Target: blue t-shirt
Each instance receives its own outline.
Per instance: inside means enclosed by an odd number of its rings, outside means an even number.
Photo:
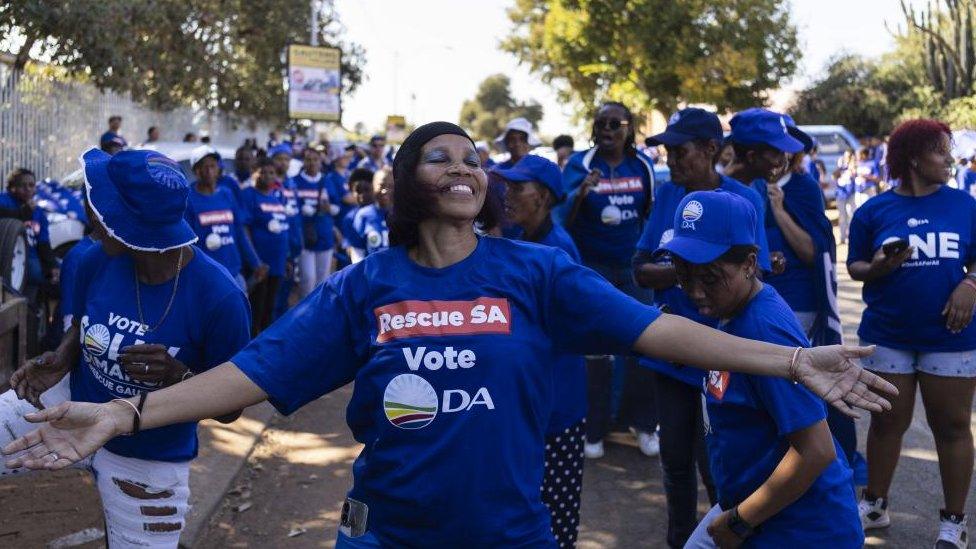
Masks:
[[[39,243],[50,243],[49,230],[49,225],[46,212],[40,206],[34,206],[31,219],[24,221],[24,225],[28,248],[28,258],[37,262],[39,258],[37,247]],[[0,193],[0,208],[13,209],[19,208],[21,205],[15,198],[8,193]]]
[[[657,186],[654,208],[636,247],[639,250],[652,253],[674,237],[673,225],[674,216],[681,201],[689,191],[683,186],[670,182]],[[765,210],[762,200],[756,191],[725,175],[720,175],[721,183],[718,188],[726,192],[734,193],[749,200],[757,212],[759,254],[758,259],[760,268],[766,271],[770,271],[770,262],[764,218]],[[717,321],[699,314],[698,309],[678,285],[672,287],[655,291],[655,302],[660,306],[666,306],[668,311],[710,327],[716,327]],[[673,377],[699,388],[707,372],[697,368],[642,357],[639,362],[643,366]],[[655,260],[662,264],[670,264],[670,258],[665,254]]]
[[[550,435],[556,435],[577,424],[587,415],[587,375],[585,361],[581,355],[566,353],[560,353],[556,359],[558,363],[553,371],[555,377],[554,384],[553,407],[546,433]],[[579,253],[569,234],[558,224],[550,223],[550,229],[536,243],[560,249],[566,252],[574,262],[582,264]],[[525,236],[523,232],[521,239]]]
[[[976,195],[976,175],[976,171],[966,169],[964,173],[962,190],[963,190],[971,195]]]
[[[273,192],[284,205],[288,223],[291,230],[287,232],[288,254],[287,258],[294,258],[299,255],[303,247],[303,237],[301,227],[302,222],[298,196],[296,186],[292,178],[286,178]]]
[[[71,248],[62,260],[60,279],[60,309],[64,324],[65,332],[69,327],[74,315],[75,282],[79,263],[87,251],[97,243],[87,234]]]
[[[826,418],[825,403],[804,387],[783,378],[711,371],[704,386],[707,416],[705,429],[711,470],[722,509],[728,509],[737,505],[754,492],[770,477],[789,449],[788,435],[815,425]],[[801,497],[762,524],[758,534],[746,541],[743,547],[754,548],[813,547],[860,548],[864,538],[859,519],[851,471],[837,442],[833,439],[836,457]],[[808,341],[793,312],[771,286],[765,286],[735,318],[720,326],[721,330],[740,337],[775,344],[808,348]]]
[[[198,244],[204,252],[227,269],[231,275],[236,276],[241,273],[243,263],[254,268],[260,261],[244,232],[243,217],[238,209],[238,204],[231,192],[219,186],[212,195],[202,194],[194,187],[190,191],[184,216],[198,237]]]
[[[101,403],[116,398],[126,398],[161,387],[131,379],[117,360],[123,348],[139,343],[167,345],[169,353],[193,372],[200,373],[227,361],[248,343],[250,332],[250,314],[246,296],[225,269],[197,248],[193,246],[194,255],[182,270],[172,307],[156,330],[151,332],[146,327],[158,324],[173,294],[175,279],[158,285],[140,284],[141,301],[145,324],[141,322],[136,298],[135,269],[132,259],[126,254],[110,258],[100,246],[93,246],[85,253],[76,272],[74,314],[80,324],[81,356],[70,377],[71,398],[76,401]],[[134,435],[114,438],[105,445],[106,450],[124,456],[142,459],[177,462],[193,459],[197,453],[196,422],[190,422],[146,430]]]
[[[239,208],[241,201],[241,195],[242,189],[238,180],[234,175],[224,174],[217,179],[217,188],[225,188],[230,192],[234,199]]]
[[[302,171],[292,179],[292,183],[296,190],[302,223],[314,225],[317,238],[314,243],[304,242],[305,249],[313,251],[323,251],[332,249],[335,245],[334,226],[333,214],[331,210],[327,213],[319,211],[319,204],[328,201],[332,209],[338,212],[338,204],[343,196],[336,194],[335,190],[328,185],[327,175],[320,173],[316,179],[311,179]]]
[[[944,186],[932,194],[920,197],[905,196],[889,191],[869,200],[857,210],[851,221],[848,266],[857,261],[870,262],[877,250],[890,240],[905,239],[916,249],[913,255],[895,271],[881,278],[863,284],[862,294],[866,306],[857,334],[865,341],[897,349],[925,352],[950,352],[976,349],[976,323],[971,323],[958,334],[953,334],[945,327],[946,319],[941,313],[950,295],[966,275],[965,266],[976,260],[976,201],[963,191]]]
[[[254,187],[248,187],[242,193],[242,223],[250,228],[253,244],[260,260],[269,266],[269,276],[283,276],[289,251],[289,221],[285,205],[282,201],[280,194],[273,191],[268,194],[264,194]]]
[[[854,179],[854,188],[856,193],[866,193],[876,191],[878,185],[876,181],[868,179],[869,176],[875,178],[879,176],[879,170],[877,162],[873,160],[867,160],[865,161],[858,161],[857,164]]]
[[[332,205],[339,208],[333,216],[334,226],[341,228],[342,222],[346,216],[355,206],[346,203],[341,200],[350,192],[348,185],[348,177],[349,173],[345,170],[341,173],[335,169],[326,173],[326,180],[325,184],[328,190],[330,198],[337,197],[332,201]]]
[[[541,500],[545,432],[551,409],[554,349],[581,354],[624,354],[659,313],[616,290],[598,274],[573,262],[565,252],[544,246],[481,236],[472,254],[446,269],[425,268],[411,261],[402,246],[375,253],[335,274],[232,359],[282,413],[292,413],[304,404],[355,380],[346,418],[356,440],[365,445],[353,467],[354,483],[349,496],[369,505],[369,530],[385,545],[407,545],[485,547],[554,547],[549,514]]]
[[[786,239],[774,216],[767,210],[768,214],[765,221],[769,250],[782,252],[786,261],[785,271],[778,275],[768,274],[764,280],[776,289],[794,312],[816,312],[818,302],[816,276],[823,276],[822,272],[815,267],[816,264],[807,264],[801,261]],[[807,194],[806,200],[823,201],[819,185],[807,174],[794,173],[782,188],[783,193]],[[769,200],[767,195],[766,202],[768,207]]]
[[[571,157],[563,173],[563,185],[570,194],[563,208],[571,208],[580,185],[591,169],[598,169],[603,173],[598,185],[587,194],[572,225],[568,229],[580,251],[584,263],[628,267],[643,228],[652,182],[648,171],[650,163],[640,152],[635,155],[625,155],[623,162],[614,168],[610,167],[599,154],[593,154],[588,170],[584,163],[584,159],[590,151],[580,151]]]
[[[389,248],[389,233],[387,225],[387,211],[375,204],[371,204],[356,210],[351,223],[345,236],[349,246],[363,250],[367,255]]]

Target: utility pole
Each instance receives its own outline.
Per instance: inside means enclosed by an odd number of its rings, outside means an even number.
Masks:
[[[319,16],[319,8],[317,0],[310,0],[311,17],[310,18],[310,46],[319,46],[318,36]]]

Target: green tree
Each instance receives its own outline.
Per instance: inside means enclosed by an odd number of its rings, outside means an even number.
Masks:
[[[494,74],[482,81],[474,98],[465,101],[462,105],[460,116],[460,124],[466,128],[478,139],[494,140],[511,118],[524,117],[535,127],[543,116],[543,109],[541,105],[533,101],[522,103],[515,100],[512,96],[509,78],[502,74]]]
[[[926,77],[931,87],[937,91],[946,103],[958,98],[964,98],[973,93],[976,82],[976,50],[974,46],[974,19],[976,15],[976,3],[972,0],[938,0],[934,3],[930,1],[924,9],[918,10],[901,0],[901,6],[907,25],[907,36],[914,36],[920,40],[921,47],[917,48],[917,54],[924,63]]]
[[[155,0],[140,2],[125,0],[75,1],[9,0],[0,4],[0,36],[5,36],[8,47],[19,37],[15,57],[21,66],[31,56],[63,68],[69,74],[89,81],[101,88],[130,93],[133,98],[163,109],[186,104],[221,110],[248,119],[283,121],[287,113],[283,87],[286,61],[284,53],[287,44],[308,42],[309,32],[307,3],[266,0]],[[317,31],[321,44],[342,48],[343,92],[352,92],[362,80],[365,53],[362,47],[342,40],[343,30],[335,13],[324,6]]]
[[[680,103],[710,103],[725,111],[764,103],[766,91],[779,86],[794,73],[800,56],[795,28],[790,19],[786,0],[518,0],[508,15],[516,27],[501,46],[549,83],[556,84],[562,100],[575,103],[581,111],[590,111],[600,100],[619,99],[639,111],[658,109],[669,113]]]

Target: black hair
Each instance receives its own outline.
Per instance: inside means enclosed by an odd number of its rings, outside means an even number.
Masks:
[[[359,181],[367,181],[371,183],[375,174],[372,170],[365,168],[358,168],[353,170],[350,174],[348,179],[348,183],[350,187],[354,184]]]
[[[694,144],[696,148],[705,148],[712,142],[716,142],[717,149],[711,160],[713,164],[717,163],[720,159],[725,146],[722,141],[711,138],[695,138],[690,141]]]
[[[407,137],[394,159],[393,172],[394,183],[393,190],[393,208],[388,221],[390,246],[415,246],[419,241],[419,223],[433,216],[431,194],[416,178],[416,173],[421,157],[422,148],[427,142],[440,135],[450,134],[462,136],[471,141],[471,148],[476,150],[474,143],[465,131],[456,125],[446,122],[432,122],[419,127]],[[504,192],[500,196],[489,187],[486,193],[485,201],[475,220],[487,232],[497,226],[504,217]]]
[[[200,142],[202,143],[209,144],[211,141],[211,139],[209,135],[205,135],[200,138]]]
[[[150,126],[147,131],[147,135],[151,135],[152,134],[154,130],[158,130],[158,127],[156,126]]]
[[[36,179],[35,173],[26,168],[21,167],[13,170],[9,175],[6,182],[6,186],[8,189],[12,186],[17,186],[21,183],[21,179],[28,176],[32,177]]]
[[[632,156],[637,156],[635,125],[633,114],[627,106],[622,103],[614,101],[609,101],[601,104],[596,111],[597,114],[602,110],[609,107],[614,107],[624,110],[624,119],[628,122],[627,129],[627,135],[624,142],[625,150],[625,154]],[[597,131],[595,123],[596,117],[595,115],[591,130],[591,142],[596,143],[597,137]]]
[[[255,165],[254,171],[257,172],[261,170],[262,168],[270,166],[273,167],[274,163],[271,159],[266,156],[258,159]]]
[[[554,149],[559,149],[565,147],[574,148],[575,144],[574,140],[571,136],[563,134],[558,136],[553,140],[552,147]]]
[[[715,261],[737,265],[740,265],[746,262],[749,258],[750,254],[758,254],[759,250],[758,246],[751,244],[747,244],[743,245],[733,245]]]
[[[121,121],[122,120],[122,116],[118,115],[111,115],[108,119],[108,123],[110,124],[115,120],[117,120]]]

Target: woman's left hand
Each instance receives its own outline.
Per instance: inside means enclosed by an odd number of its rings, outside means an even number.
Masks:
[[[130,377],[137,381],[145,383],[158,383],[164,386],[172,385],[181,381],[188,368],[181,362],[172,357],[165,346],[157,344],[140,344],[123,348],[119,358],[119,362]]]
[[[743,542],[728,526],[730,515],[730,511],[724,511],[713,520],[708,527],[707,531],[716,545],[722,549],[734,549],[740,546]]]
[[[852,406],[875,412],[890,410],[892,405],[881,394],[895,396],[899,393],[895,386],[876,375],[862,368],[856,361],[873,353],[874,347],[831,345],[803,349],[798,356],[795,373],[795,379],[843,413],[854,418],[859,417]]]
[[[973,287],[965,281],[958,284],[950,296],[941,314],[946,317],[946,328],[954,334],[958,334],[970,324],[976,304],[976,288]]]

